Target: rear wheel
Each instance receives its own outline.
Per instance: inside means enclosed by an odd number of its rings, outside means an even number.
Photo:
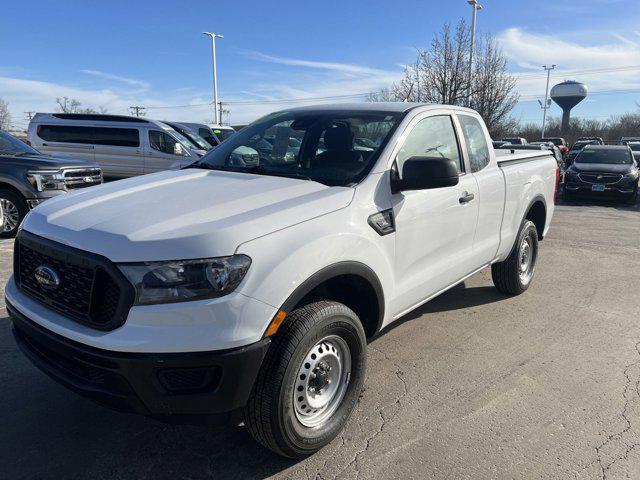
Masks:
[[[0,225],[0,238],[11,238],[15,236],[20,224],[28,212],[28,207],[23,197],[11,190],[2,189],[0,192],[0,201],[4,214],[4,220]]]
[[[527,290],[533,278],[537,259],[538,247],[538,237],[537,230],[533,222],[529,220],[525,220],[522,224],[515,244],[508,258],[502,262],[492,264],[492,278],[497,289],[502,292],[507,294],[516,295],[520,294]]]
[[[288,316],[269,349],[250,398],[243,411],[244,421],[252,436],[261,444],[281,455],[292,458],[301,458],[315,453],[335,438],[342,429],[357,403],[364,379],[366,366],[366,339],[362,324],[354,312],[344,305],[333,301],[318,301],[304,306],[294,311]]]

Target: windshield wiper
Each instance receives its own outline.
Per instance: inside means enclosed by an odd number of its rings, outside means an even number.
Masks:
[[[228,171],[244,173],[267,175],[268,176],[279,176],[289,178],[294,178],[304,180],[313,181],[310,177],[294,172],[278,171],[270,170],[260,165],[248,167],[226,166],[217,166],[202,162],[198,162],[189,166],[190,167],[200,168],[220,171]]]

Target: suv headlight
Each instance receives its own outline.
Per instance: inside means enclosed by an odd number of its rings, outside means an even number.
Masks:
[[[250,267],[251,259],[245,255],[234,255],[232,256],[195,260],[118,264],[119,268],[133,285],[136,291],[136,305],[144,305],[188,301],[215,298],[229,294],[239,285]]]
[[[639,171],[637,170],[633,170],[625,174],[623,178],[629,180],[633,180],[638,179],[639,173]]]
[[[59,171],[27,171],[27,179],[37,191],[54,190],[64,189],[65,185],[63,172],[58,170]]]

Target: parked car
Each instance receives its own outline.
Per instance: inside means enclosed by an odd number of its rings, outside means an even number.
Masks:
[[[587,141],[591,141],[595,142],[591,144],[596,144],[603,145],[605,144],[604,140],[600,137],[594,136],[591,137],[587,136],[583,136],[585,137],[580,137],[576,140],[576,144],[578,142]]]
[[[210,125],[199,123],[180,122],[183,125],[199,135],[214,147],[218,145],[235,133],[235,131],[232,127],[217,125]]]
[[[640,141],[636,141],[638,142],[628,142],[627,145],[631,150],[633,155],[636,162],[636,163],[640,165]]]
[[[12,238],[16,234],[23,219],[30,210],[45,200],[68,192],[102,183],[102,172],[96,163],[76,161],[44,155],[24,142],[0,130],[0,206],[4,214],[0,223],[0,238]]]
[[[565,166],[568,167],[571,165],[575,158],[584,147],[588,145],[599,145],[598,140],[579,140],[575,142],[569,151],[564,158]]]
[[[504,141],[514,145],[525,145],[528,143],[526,139],[521,137],[509,137],[507,138],[503,138],[502,141]]]
[[[564,138],[560,137],[547,137],[549,138],[544,138],[539,141],[544,142],[552,142],[559,150],[561,154],[561,155],[565,155],[569,150],[568,146]]]
[[[505,145],[510,145],[510,143],[506,141],[502,140],[492,140],[492,145],[494,149],[499,148]]]
[[[187,165],[198,160],[206,151],[193,148],[192,143],[182,135],[164,123],[144,118],[113,115],[85,114],[44,113],[37,113],[30,122],[28,129],[28,139],[31,145],[43,152],[54,155],[61,154],[83,161],[95,161],[102,169],[104,176],[111,179],[124,178]]]
[[[627,137],[621,137],[620,141],[619,142],[620,145],[626,145],[631,142],[640,142],[640,137],[629,136]]]
[[[590,145],[584,147],[576,157],[572,165],[566,172],[563,194],[565,199],[571,199],[578,195],[595,195],[599,197],[610,196],[624,199],[631,204],[636,204],[638,193],[638,167],[631,150],[628,146]]]
[[[470,109],[445,105],[362,103],[296,108],[261,118],[219,145],[190,168],[105,184],[82,196],[72,195],[43,204],[27,217],[17,239],[15,270],[5,289],[7,309],[12,318],[16,340],[29,359],[58,381],[101,403],[147,415],[162,416],[224,415],[239,410],[250,433],[262,444],[283,456],[300,458],[318,451],[339,434],[357,403],[365,378],[367,340],[412,310],[489,265],[496,289],[512,296],[525,292],[534,278],[539,242],[547,234],[554,209],[558,166],[547,150],[496,154],[480,114]],[[303,140],[297,163],[264,164],[243,168],[229,164],[233,152],[280,130]],[[356,151],[353,140],[366,131],[378,146],[371,151]],[[317,154],[321,136],[327,150]]]

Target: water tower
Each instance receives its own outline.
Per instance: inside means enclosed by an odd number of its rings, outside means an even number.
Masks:
[[[583,100],[588,95],[587,87],[582,83],[575,81],[566,81],[554,86],[551,90],[551,98],[557,105],[561,107],[563,111],[562,124],[562,132],[566,132],[569,128],[570,110]]]

